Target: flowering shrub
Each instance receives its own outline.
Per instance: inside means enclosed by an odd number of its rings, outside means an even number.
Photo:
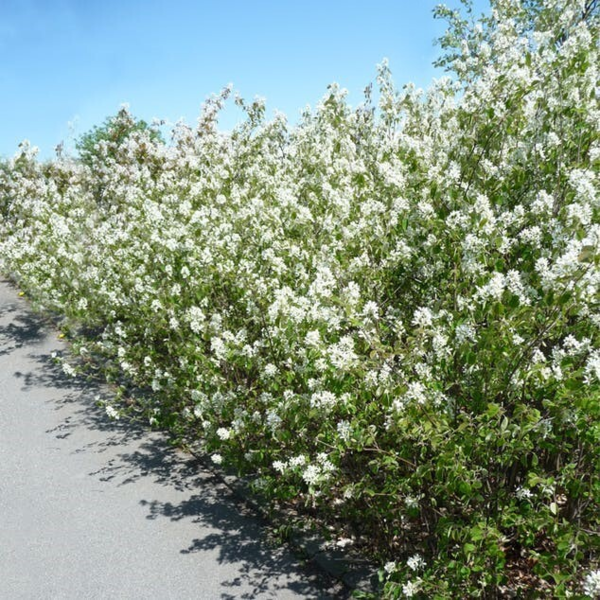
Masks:
[[[128,112],[127,105],[124,105],[116,116],[108,118],[100,127],[95,127],[90,131],[82,135],[76,142],[79,160],[93,168],[99,163],[104,163],[111,147],[117,147],[125,143],[132,132],[147,132],[153,141],[163,141],[159,130],[148,125],[145,121],[133,119]]]
[[[102,359],[106,373],[146,391],[135,408],[224,463],[257,475],[256,484],[268,496],[282,502],[302,501],[380,558],[386,596],[422,598],[591,596],[598,592],[600,393],[599,307],[600,255],[598,168],[600,161],[597,2],[580,0],[493,0],[491,14],[473,23],[454,11],[438,9],[449,22],[443,62],[454,76],[437,81],[426,93],[409,85],[397,91],[385,62],[378,70],[379,100],[351,110],[337,85],[292,128],[281,114],[268,122],[263,103],[236,100],[248,116],[230,135],[218,132],[217,117],[231,90],[209,100],[195,128],[178,124],[168,145],[122,109],[86,162],[62,159],[40,164],[26,145],[0,173],[1,264],[42,307],[63,313],[78,332],[81,357]],[[110,127],[130,132],[126,137],[110,136]],[[124,409],[108,406],[113,418]]]

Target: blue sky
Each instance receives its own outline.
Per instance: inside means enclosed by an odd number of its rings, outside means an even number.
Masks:
[[[42,158],[52,157],[54,146],[74,133],[78,136],[117,111],[121,103],[128,102],[134,115],[149,120],[155,117],[175,121],[181,118],[193,124],[206,97],[231,82],[244,98],[265,97],[268,109],[283,111],[293,123],[307,104],[315,105],[333,81],[348,89],[350,104],[360,103],[362,91],[376,76],[376,65],[387,56],[397,85],[412,81],[423,87],[439,74],[431,65],[439,51],[432,42],[443,32],[443,23],[433,20],[432,11],[438,0],[302,0],[220,0],[0,0],[0,156],[11,156],[24,138],[40,147]],[[239,115],[230,109],[224,115],[220,125],[225,129],[233,127]],[[476,9],[486,10],[488,0],[475,0]],[[459,0],[445,0],[448,6],[456,6]]]

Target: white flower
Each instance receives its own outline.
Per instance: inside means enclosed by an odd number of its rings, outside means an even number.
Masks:
[[[396,569],[396,563],[393,561],[389,561],[391,562],[387,562],[384,566],[384,571],[389,575],[393,573]]]
[[[328,366],[327,361],[323,358],[321,358],[316,360],[314,364],[316,369],[321,372],[326,371]]]
[[[66,362],[62,364],[62,369],[64,373],[68,376],[72,377],[76,377],[77,373],[75,368]]]
[[[410,581],[405,584],[402,585],[402,591],[404,595],[408,598],[409,598],[413,597],[419,590],[419,584],[414,582]]]
[[[121,417],[118,411],[113,407],[109,405],[105,406],[105,411],[108,417],[112,419],[117,420]]]
[[[412,324],[416,327],[431,327],[433,320],[433,314],[429,308],[423,307],[419,307],[415,312],[413,318]]]
[[[523,337],[516,333],[514,333],[512,338],[513,344],[517,345],[521,345],[525,341]]]
[[[225,344],[222,339],[214,336],[211,340],[211,348],[215,355],[215,358],[219,361],[225,360],[227,353],[227,348]]]
[[[216,433],[219,438],[223,441],[229,440],[230,439],[232,434],[231,430],[223,427],[221,427],[217,429]]]
[[[349,336],[343,336],[337,344],[332,345],[329,349],[329,354],[330,360],[333,366],[341,370],[349,368],[357,361],[358,357],[354,351],[354,340]]]
[[[500,300],[504,291],[506,283],[505,280],[505,276],[501,273],[496,272],[492,276],[490,280],[483,286],[477,288],[476,297],[480,298],[483,302],[488,299]]]
[[[273,410],[268,410],[266,417],[266,421],[269,427],[273,430],[277,429],[280,425],[282,421],[281,417]]]
[[[292,457],[289,461],[289,466],[291,467],[295,467],[302,466],[307,463],[306,462],[307,458],[303,455],[298,455],[300,456]]]
[[[416,571],[420,569],[425,567],[426,565],[425,561],[421,555],[417,554],[411,556],[407,561],[407,565],[411,570]]]
[[[201,332],[203,327],[203,323],[205,320],[205,316],[201,309],[194,306],[189,309],[187,313],[187,317],[189,321],[190,328],[193,332],[197,334]]]
[[[308,485],[313,485],[317,483],[320,477],[321,472],[320,468],[316,465],[310,465],[303,471],[302,477]]]
[[[409,383],[408,388],[405,394],[405,398],[416,402],[419,404],[424,404],[427,399],[427,389],[422,383],[417,381]]]
[[[588,385],[592,383],[593,380],[600,381],[600,351],[596,350],[590,354],[585,366],[585,373],[586,375],[585,380]]]
[[[456,328],[456,337],[458,342],[462,343],[468,340],[472,341],[476,341],[476,333],[474,328],[470,325],[465,323],[460,323]]]
[[[451,349],[447,345],[448,341],[448,337],[438,332],[434,336],[432,342],[433,348],[436,355],[439,359],[449,356],[451,353]]]
[[[337,430],[340,437],[344,442],[348,442],[350,440],[351,430],[350,424],[346,421],[340,421],[337,425]]]
[[[222,455],[218,453],[216,453],[211,456],[211,458],[212,462],[217,465],[218,465],[222,464],[223,460]]]
[[[379,319],[379,308],[376,303],[372,301],[368,301],[363,307],[362,314],[366,317],[375,320]]]
[[[320,392],[316,392],[311,395],[310,403],[311,407],[315,408],[326,409],[331,409],[337,404],[338,400],[335,394],[331,392],[327,391],[322,391]]]
[[[588,573],[584,580],[583,585],[583,589],[585,594],[592,598],[596,598],[600,597],[600,570],[595,570]]]
[[[321,338],[320,334],[318,330],[311,330],[306,334],[305,338],[305,342],[307,346],[314,347],[318,347],[321,342]]]
[[[317,456],[317,460],[319,464],[322,473],[332,473],[335,469],[335,465],[328,459],[328,455],[325,453],[319,453]]]
[[[274,469],[282,474],[285,472],[287,466],[285,462],[279,461],[274,461],[272,465]]]
[[[534,495],[530,489],[520,486],[516,489],[515,493],[516,497],[521,500],[527,500],[531,499]]]
[[[546,362],[546,358],[543,352],[538,348],[537,348],[532,352],[532,356],[531,359],[533,364],[541,364]]]
[[[273,377],[277,374],[278,370],[276,366],[270,363],[268,363],[264,368],[263,372],[266,377]]]
[[[405,504],[407,508],[411,509],[415,509],[419,507],[419,502],[421,498],[421,494],[417,497],[409,496],[405,497]]]

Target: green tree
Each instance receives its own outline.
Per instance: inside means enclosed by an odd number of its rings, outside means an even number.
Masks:
[[[81,162],[92,167],[97,159],[104,163],[107,158],[115,158],[117,150],[135,134],[146,134],[151,142],[158,143],[165,143],[158,129],[150,125],[144,120],[135,118],[126,107],[122,107],[116,115],[108,118],[99,126],[95,126],[89,131],[81,135],[76,142],[76,146]]]

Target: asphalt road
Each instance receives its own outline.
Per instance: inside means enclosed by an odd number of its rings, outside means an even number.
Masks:
[[[120,421],[111,421],[94,403],[94,396],[107,390],[65,376],[51,359],[51,351],[68,352],[55,330],[33,314],[12,285],[0,279],[0,600],[174,599],[341,598],[346,596],[317,573],[305,569],[289,551],[268,544],[259,520],[235,501],[230,492],[192,458],[172,450],[161,435]]]

